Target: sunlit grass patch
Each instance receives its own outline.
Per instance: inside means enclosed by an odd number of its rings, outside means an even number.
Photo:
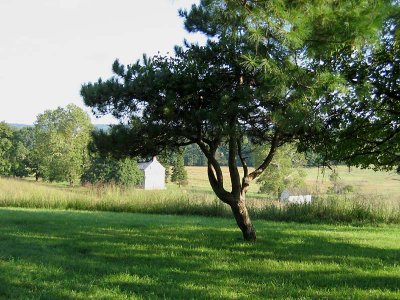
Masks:
[[[375,298],[396,299],[400,297],[400,227],[396,225],[366,226],[360,227],[287,223],[255,221],[258,232],[258,243],[244,243],[232,220],[219,218],[151,215],[122,213],[0,209],[0,298],[11,299],[67,298],[80,299],[94,298],[119,299],[211,299],[247,298],[252,299],[281,298],[303,298],[356,299]]]

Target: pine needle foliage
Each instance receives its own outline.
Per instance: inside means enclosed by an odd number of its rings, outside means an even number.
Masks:
[[[217,197],[231,208],[236,220],[246,240],[255,240],[255,232],[246,208],[245,198],[251,183],[262,174],[271,163],[278,148],[288,143],[309,141],[337,124],[337,109],[345,99],[341,95],[347,92],[346,80],[340,69],[335,67],[335,63],[344,52],[361,48],[366,44],[378,41],[381,25],[389,15],[394,5],[390,0],[297,1],[285,0],[258,1],[253,0],[204,0],[187,11],[179,11],[189,32],[200,32],[209,38],[205,46],[187,43],[182,47],[176,47],[174,56],[145,57],[133,64],[125,66],[118,61],[113,64],[114,78],[84,85],[81,90],[85,103],[99,113],[110,112],[122,120],[127,120],[127,124],[115,127],[108,133],[97,137],[99,148],[103,151],[117,156],[132,155],[154,155],[166,149],[174,149],[191,144],[197,144],[207,158],[209,181]],[[254,171],[249,172],[242,144],[247,139],[254,145],[270,144],[269,151]],[[224,182],[220,164],[216,158],[217,149],[222,146],[228,146],[231,189],[227,189]],[[237,161],[238,157],[244,169],[244,175],[240,175]]]

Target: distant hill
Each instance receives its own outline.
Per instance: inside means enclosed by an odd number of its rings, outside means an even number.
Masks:
[[[96,130],[99,130],[108,131],[110,127],[110,125],[102,124],[95,124],[94,126]]]
[[[24,124],[18,123],[9,123],[7,124],[14,128],[19,129],[26,127],[32,127],[33,125]]]
[[[7,124],[14,128],[19,129],[27,127],[32,127],[33,125],[17,123],[9,123]],[[104,124],[96,124],[94,125],[95,129],[100,130],[107,131],[109,129],[110,125]]]

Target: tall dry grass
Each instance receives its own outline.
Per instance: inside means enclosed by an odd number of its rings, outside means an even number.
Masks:
[[[23,180],[0,178],[0,207],[16,207],[105,211],[150,213],[163,214],[176,214],[197,215],[231,217],[230,208],[217,199],[213,193],[204,185],[194,186],[184,189],[180,189],[170,184],[166,190],[156,191],[146,191],[141,189],[125,188],[113,185],[108,185],[84,187],[72,187],[55,184]],[[278,201],[261,197],[251,197],[247,200],[249,211],[253,218],[282,221],[344,223],[400,223],[400,201],[387,195],[367,194],[356,192],[351,194],[337,195],[331,195],[321,194],[314,197],[314,201],[310,204],[283,204]],[[193,186],[194,181],[190,181]]]
[[[172,189],[168,190],[148,191],[141,189],[129,188],[125,188],[114,185],[103,185],[87,187],[70,187],[30,181],[4,178],[0,178],[0,206],[5,207],[21,207],[57,209],[96,210],[103,211],[130,212],[175,214],[221,215],[221,211],[225,209],[211,194],[203,193],[191,193],[184,190]]]

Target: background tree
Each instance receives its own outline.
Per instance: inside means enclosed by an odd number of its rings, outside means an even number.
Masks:
[[[24,177],[29,176],[32,172],[31,149],[32,151],[34,135],[32,127],[25,127],[14,131],[12,142],[12,146],[10,155],[11,165],[11,175],[18,177]]]
[[[321,101],[320,94],[335,93],[343,87],[343,79],[337,70],[319,68],[346,49],[357,47],[360,41],[376,34],[376,24],[381,23],[392,1],[309,1],[240,1],[204,0],[187,11],[181,11],[187,31],[203,33],[211,38],[205,46],[191,45],[186,44],[184,48],[177,47],[175,57],[154,56],[124,67],[117,61],[113,64],[114,78],[84,85],[80,91],[86,105],[91,106],[96,113],[111,113],[122,120],[128,120],[127,124],[114,127],[109,133],[97,135],[96,142],[103,151],[112,153],[117,156],[158,153],[166,148],[176,148],[196,143],[207,158],[208,177],[213,190],[220,200],[229,205],[245,240],[255,241],[256,235],[246,207],[245,198],[251,182],[260,176],[270,164],[278,148],[285,144],[300,140],[309,140],[328,126],[331,103]],[[247,138],[254,145],[269,144],[270,148],[260,165],[250,172],[243,144]],[[217,149],[223,146],[227,146],[231,190],[226,190],[220,164],[216,158]],[[241,162],[245,174],[240,176],[237,160]]]
[[[301,168],[305,166],[306,162],[304,154],[298,153],[296,145],[292,144],[286,144],[278,149],[275,155],[273,162],[267,167],[265,172],[256,180],[260,185],[260,192],[264,193],[268,193],[278,198],[278,200],[284,189],[291,188],[295,188],[300,189],[305,187],[305,180],[306,172]],[[258,157],[265,157],[265,149],[261,148],[256,151]]]
[[[55,110],[48,110],[38,116],[34,126],[35,134],[35,138],[33,150],[33,157],[36,161],[38,165],[38,172],[45,180],[54,181],[66,181],[72,184],[79,181],[84,169],[88,162],[88,145],[90,140],[93,127],[87,114],[77,106],[71,104],[64,108],[59,107]]]
[[[196,144],[192,144],[185,147],[184,156],[185,165],[188,166],[206,166],[206,159],[203,153],[200,149]]]
[[[109,183],[125,186],[134,186],[138,185],[143,182],[144,177],[143,172],[139,170],[138,165],[135,159],[131,159],[127,158],[119,160],[114,159],[109,157],[107,158],[95,157],[91,162],[88,167],[83,174],[81,178],[82,183],[100,184]]]
[[[12,165],[11,158],[11,152],[13,144],[12,139],[13,141],[13,130],[9,125],[4,122],[0,122],[0,175],[5,176],[10,176],[11,172]]]
[[[185,170],[184,163],[184,151],[180,150],[178,150],[178,152],[172,168],[171,181],[179,185],[179,187],[182,185],[186,185],[188,184],[187,175],[187,171]]]
[[[159,161],[165,168],[165,183],[168,183],[171,178],[171,166],[173,166],[176,159],[177,152],[166,149],[167,150],[162,151],[157,157]]]
[[[126,186],[133,186],[138,185],[144,181],[144,176],[143,172],[139,169],[136,159],[134,159],[125,158],[120,160],[117,163],[117,168],[115,176],[115,182]]]

